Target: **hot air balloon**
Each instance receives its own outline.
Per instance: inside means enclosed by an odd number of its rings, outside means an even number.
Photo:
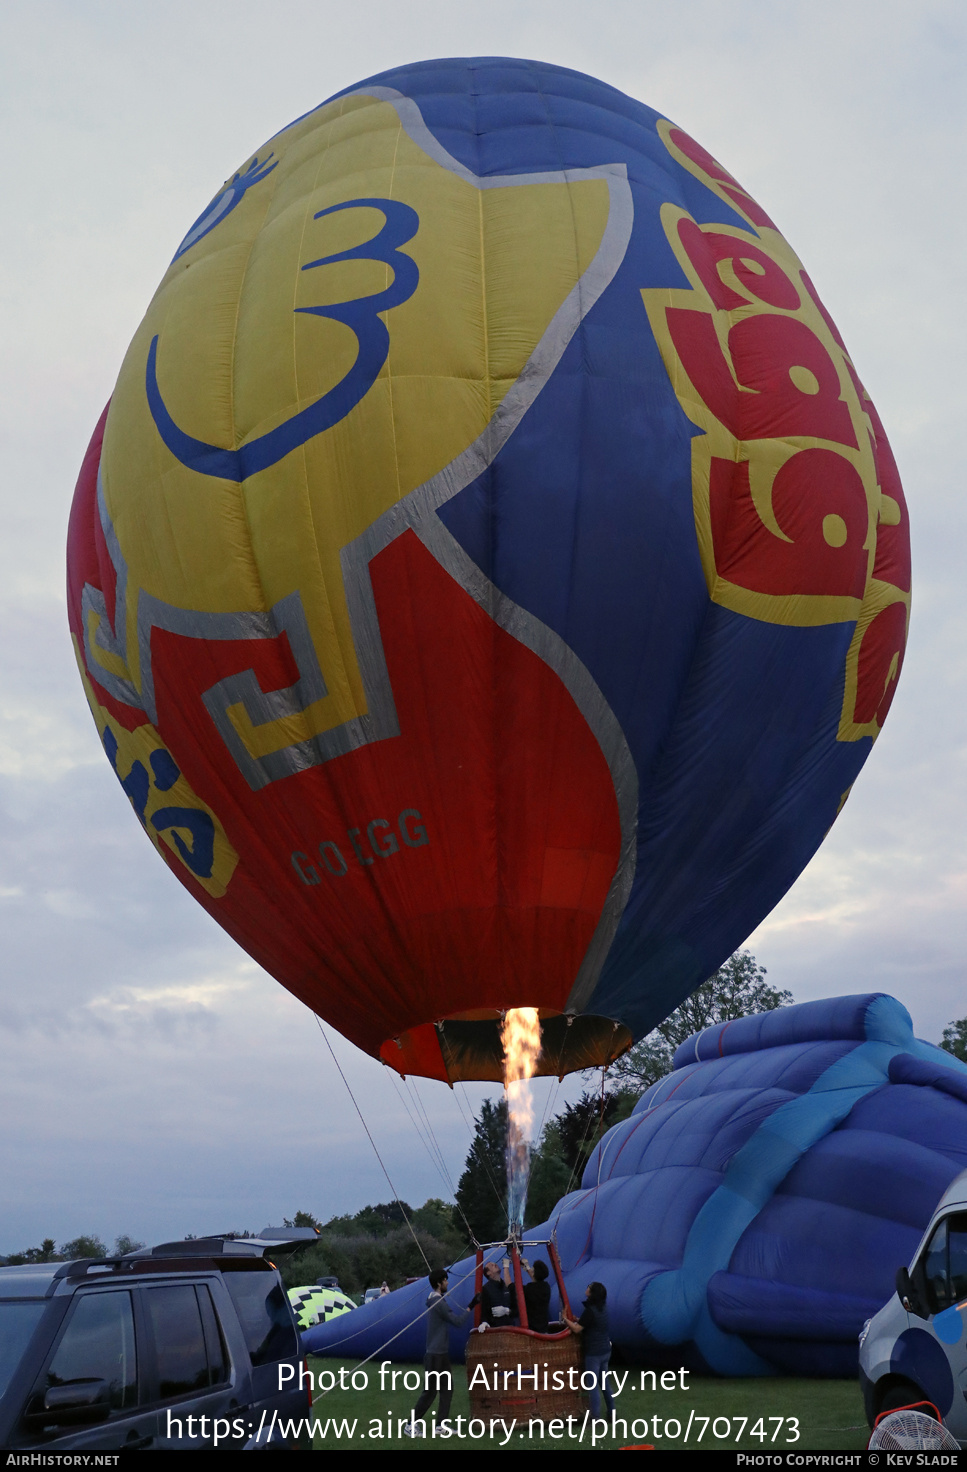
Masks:
[[[644,1093],[631,1116],[607,1132],[584,1169],[581,1187],[559,1201],[549,1221],[531,1229],[535,1238],[555,1237],[567,1290],[575,1303],[592,1279],[607,1287],[612,1337],[625,1356],[655,1365],[678,1364],[726,1375],[856,1376],[860,1328],[893,1295],[896,1270],[911,1261],[940,1198],[967,1165],[967,1065],[914,1035],[907,1010],[889,995],[869,994],[816,1001],[712,1026],[680,1045],[672,1072]],[[367,1355],[389,1340],[397,1357],[419,1358],[423,1283],[412,1285],[353,1315],[352,1328],[320,1325],[303,1334],[303,1347],[314,1354]],[[451,1297],[465,1305],[473,1291],[473,1258],[451,1268]],[[454,1352],[461,1352],[467,1335],[454,1331]]]
[[[902,659],[910,599],[908,519],[897,473],[879,417],[809,276],[769,217],[725,169],[678,126],[605,84],[561,67],[486,58],[411,65],[351,87],[294,122],[248,157],[185,234],[134,338],[81,470],[69,528],[69,614],[79,667],[105,752],[153,844],[191,893],[264,968],[361,1048],[401,1071],[446,1080],[502,1077],[499,1019],[507,1009],[538,1008],[544,1036],[538,1071],[557,1074],[608,1061],[667,1014],[738,946],[799,875],[837,815],[886,717]]]
[[[346,1295],[339,1290],[317,1285],[307,1285],[288,1288],[288,1297],[300,1329],[305,1330],[319,1323],[325,1323],[356,1309],[356,1304]]]

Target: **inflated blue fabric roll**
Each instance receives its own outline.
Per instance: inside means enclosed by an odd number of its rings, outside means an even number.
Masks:
[[[859,1328],[891,1296],[896,1267],[908,1263],[941,1195],[967,1163],[967,1065],[915,1036],[907,1010],[887,995],[869,994],[809,1003],[707,1029],[681,1045],[671,1074],[643,1094],[632,1116],[609,1131],[587,1165],[580,1190],[561,1200],[550,1222],[534,1229],[535,1238],[555,1230],[569,1293],[579,1303],[588,1280],[599,1280],[608,1288],[613,1340],[630,1356],[650,1363],[682,1363],[724,1375],[854,1375]],[[416,1284],[353,1316],[352,1340],[340,1324],[320,1325],[302,1336],[312,1353],[369,1354],[386,1342],[388,1356],[419,1358],[423,1352],[425,1284]],[[466,1304],[472,1293],[472,1259],[452,1268],[452,1300]],[[466,1334],[454,1330],[453,1352],[461,1351]]]

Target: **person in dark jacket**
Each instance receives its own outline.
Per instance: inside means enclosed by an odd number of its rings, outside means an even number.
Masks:
[[[434,1372],[435,1382],[430,1384],[425,1374],[423,1391],[404,1430],[405,1436],[418,1437],[425,1434],[424,1428],[420,1423],[439,1391],[439,1420],[444,1421],[449,1413],[452,1396],[452,1375],[449,1348],[449,1325],[460,1326],[468,1316],[468,1310],[455,1309],[447,1302],[448,1272],[444,1269],[436,1269],[429,1275],[430,1293],[426,1301],[427,1319],[426,1353],[424,1359],[425,1371]]]
[[[572,1332],[583,1335],[584,1369],[595,1374],[595,1384],[590,1393],[591,1413],[594,1418],[600,1418],[602,1389],[609,1414],[614,1414],[614,1402],[606,1381],[611,1349],[609,1318],[606,1303],[607,1291],[602,1283],[593,1282],[588,1285],[581,1318],[577,1321],[564,1315],[565,1319]]]
[[[537,1260],[532,1267],[526,1259],[522,1258],[521,1265],[533,1281],[524,1285],[523,1294],[529,1329],[542,1334],[548,1333],[549,1325],[550,1285],[548,1281],[549,1271],[547,1264],[541,1260]]]
[[[503,1279],[497,1262],[488,1262],[484,1267],[484,1281],[479,1298],[475,1295],[470,1304],[473,1308],[479,1300],[481,1306],[481,1319],[491,1327],[505,1327],[515,1321],[516,1317],[512,1300],[508,1265],[505,1260]]]

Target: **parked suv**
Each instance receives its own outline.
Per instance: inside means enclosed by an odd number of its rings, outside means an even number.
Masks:
[[[0,1268],[0,1447],[46,1453],[136,1448],[251,1450],[309,1444],[307,1438],[283,1436],[279,1423],[300,1422],[311,1405],[311,1395],[299,1379],[303,1361],[296,1321],[273,1259],[316,1237],[311,1229],[266,1229],[256,1238],[210,1237],[169,1243],[116,1258]]]
[[[897,1293],[864,1327],[860,1337],[860,1378],[869,1425],[883,1412],[927,1400],[937,1407],[946,1425],[962,1446],[967,1446],[967,1170],[955,1179],[938,1205],[909,1269],[902,1266],[897,1273]]]

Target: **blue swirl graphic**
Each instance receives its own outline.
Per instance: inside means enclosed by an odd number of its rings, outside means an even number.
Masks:
[[[387,360],[390,334],[378,314],[409,300],[419,284],[419,270],[413,259],[398,249],[412,239],[419,227],[418,212],[402,202],[376,198],[351,200],[317,212],[315,219],[348,209],[371,207],[382,211],[385,223],[375,236],[355,247],[305,263],[303,270],[349,260],[372,260],[386,264],[393,272],[393,281],[385,289],[351,301],[324,306],[296,308],[297,312],[328,318],[350,327],[357,339],[357,356],[351,369],[333,389],[274,429],[233,451],[209,444],[186,434],[175,422],[165,405],[157,380],[158,335],[151,340],[146,363],[146,393],[150,411],[163,442],[181,463],[198,473],[239,482],[278,462],[287,454],[342,420],[369,391]]]

